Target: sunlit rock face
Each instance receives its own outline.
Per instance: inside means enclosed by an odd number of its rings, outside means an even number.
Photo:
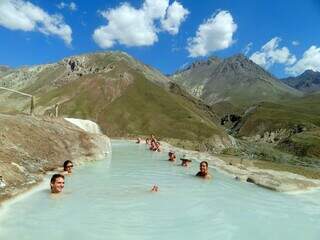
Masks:
[[[98,147],[99,152],[98,154],[98,158],[101,158],[111,153],[112,152],[110,139],[102,133],[98,124],[90,120],[79,119],[71,118],[65,118],[67,121],[75,125],[85,131],[94,135],[94,139],[93,140]]]

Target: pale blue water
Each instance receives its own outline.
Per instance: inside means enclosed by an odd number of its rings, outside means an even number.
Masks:
[[[245,240],[256,239],[263,240],[320,240],[320,192],[295,195],[282,194],[262,189],[250,184],[238,182],[211,169],[215,179],[208,181],[193,177],[198,169],[198,163],[194,162],[192,167],[188,169],[179,166],[175,163],[167,162],[167,153],[156,153],[146,150],[146,146],[124,141],[112,141],[113,153],[110,165],[107,160],[90,163],[75,169],[73,176],[66,178],[65,192],[56,198],[51,197],[48,190],[42,190],[34,193],[11,205],[5,212],[0,207],[0,239],[17,240],[62,240],[66,239],[89,240],[107,239],[112,240],[130,239],[134,240],[150,239],[154,240],[161,239],[195,239],[226,240],[230,239]],[[159,184],[160,192],[154,193],[149,192],[153,184]]]

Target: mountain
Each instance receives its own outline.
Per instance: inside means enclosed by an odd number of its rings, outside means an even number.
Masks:
[[[221,102],[229,102],[234,105],[241,106],[247,106],[262,101],[269,101],[273,102],[283,99],[300,96],[300,92],[279,81],[269,73],[243,55],[239,54],[229,58],[221,60],[217,58],[210,58],[206,61],[198,62],[193,64],[189,67],[171,76],[171,79],[186,88],[189,93],[204,100],[208,104],[210,105]]]
[[[0,85],[34,95],[35,101],[35,114],[42,115],[55,115],[56,106],[58,106],[60,116],[90,119],[98,123],[109,137],[123,137],[154,134],[162,138],[177,139],[184,139],[188,141],[197,141],[214,138],[219,140],[220,145],[228,144],[230,140],[224,130],[215,124],[216,116],[205,104],[191,96],[157,70],[143,64],[127,54],[122,52],[103,52],[65,58],[58,63],[22,68],[11,71],[0,78]],[[15,112],[28,111],[30,104],[30,98],[11,93],[0,91],[0,111],[7,112]]]
[[[10,68],[8,66],[0,65],[0,76],[8,72],[9,70],[10,72]]]
[[[301,92],[283,83],[259,66],[241,54],[226,59],[210,58],[206,61],[195,62],[187,68],[174,74],[171,79],[181,85],[191,94],[205,101],[220,118],[220,124],[241,142],[240,147],[241,151],[259,159],[308,166],[319,166],[320,162],[316,160],[320,157],[320,110],[319,104],[320,100],[320,94],[310,94],[306,96]],[[232,154],[239,152],[239,149],[231,150]]]
[[[283,82],[290,86],[303,92],[310,93],[310,92],[319,91],[320,89],[320,72],[318,72],[310,70],[306,70],[305,72],[300,75],[296,77],[290,77],[282,79]]]
[[[300,98],[283,101],[279,103],[263,102],[254,105],[246,109],[245,113],[238,115],[229,115],[223,119],[227,122],[223,124],[229,127],[229,132],[238,138],[247,140],[250,144],[246,145],[243,149],[251,154],[255,154],[257,158],[268,159],[279,162],[314,167],[320,167],[320,108],[319,104],[320,100],[320,92],[315,94],[310,94]],[[287,156],[283,153],[293,154]]]

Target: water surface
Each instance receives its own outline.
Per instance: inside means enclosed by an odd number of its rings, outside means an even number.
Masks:
[[[88,163],[76,169],[71,177],[67,177],[64,193],[54,197],[46,190],[37,191],[10,205],[6,211],[0,208],[0,239],[21,240],[62,240],[66,239],[89,240],[108,239],[113,240],[130,239],[134,240],[149,239],[184,239],[205,239],[226,240],[230,239],[245,240],[255,239],[264,240],[290,240],[320,240],[320,192],[295,195],[282,194],[259,188],[251,184],[238,182],[211,169],[215,179],[207,181],[193,177],[198,169],[198,163],[193,162],[193,166],[187,169],[166,161],[167,157],[166,153],[156,153],[148,151],[145,145],[124,141],[112,141],[113,148],[112,159]],[[153,184],[157,184],[161,190],[156,193],[149,192]]]

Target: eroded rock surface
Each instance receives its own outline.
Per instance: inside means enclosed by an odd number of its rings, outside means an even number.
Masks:
[[[109,140],[106,136],[97,134],[91,134],[84,131],[63,119],[44,117],[33,117],[22,115],[8,115],[0,114],[0,175],[6,183],[5,187],[0,188],[0,202],[5,199],[24,191],[42,180],[44,174],[48,171],[54,170],[61,166],[64,160],[68,159],[73,161],[76,166],[85,161],[96,160],[100,158],[105,157],[109,149],[106,148],[106,144]]]

